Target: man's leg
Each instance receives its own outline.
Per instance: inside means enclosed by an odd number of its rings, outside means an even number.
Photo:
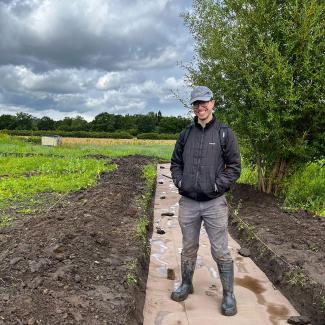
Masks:
[[[236,300],[233,292],[234,274],[234,269],[233,262],[228,247],[228,208],[225,195],[224,195],[213,200],[206,202],[202,202],[202,216],[204,221],[204,225],[210,241],[211,247],[211,251],[213,258],[216,262],[218,267],[220,278],[223,288],[223,299],[221,308],[224,315],[229,316],[235,315],[237,313]]]
[[[197,256],[197,252],[199,247],[199,239],[201,224],[201,217],[199,213],[199,206],[198,202],[182,196],[179,202],[179,216],[178,218],[182,233],[183,247],[181,257],[181,263],[182,283],[173,293],[172,291],[171,299],[177,301],[182,301],[186,299],[189,294],[193,293],[193,289],[192,280],[195,268]]]

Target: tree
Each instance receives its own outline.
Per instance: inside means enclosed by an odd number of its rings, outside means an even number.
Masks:
[[[0,116],[0,129],[5,129],[12,130],[16,128],[16,117],[12,115],[5,114]]]
[[[160,133],[178,133],[189,124],[191,123],[191,120],[187,118],[181,117],[175,117],[171,116],[167,117],[163,117],[162,116],[158,128]]]
[[[162,118],[162,114],[160,110],[159,110],[157,114],[157,124],[159,125],[160,122]]]
[[[137,128],[140,133],[145,133],[154,132],[157,124],[157,117],[155,113],[151,112],[147,113],[149,114],[143,115],[136,115],[137,117]]]
[[[33,129],[34,121],[34,117],[31,115],[27,113],[20,112],[16,114],[16,126],[15,128],[19,130],[31,130]]]
[[[77,116],[71,119],[71,131],[87,131],[88,129],[88,122],[81,116],[77,115]]]
[[[300,163],[324,157],[325,120],[324,115],[324,92],[325,78],[324,74],[325,26],[325,2],[317,0],[287,0],[279,1],[249,0],[227,0],[223,1],[203,0],[194,0],[192,12],[185,15],[185,22],[194,37],[196,55],[194,65],[187,67],[187,77],[192,84],[205,84],[213,90],[222,116],[235,130],[241,142],[248,145],[251,160],[255,159],[258,169],[260,190],[268,192],[276,192],[279,184],[289,167]]]
[[[40,130],[54,130],[55,128],[55,121],[49,117],[45,116],[43,117],[37,121],[37,129]]]
[[[57,122],[56,125],[56,126],[58,130],[67,131],[71,131],[72,118],[68,117],[64,117],[64,119]]]
[[[113,114],[111,114],[104,112],[105,113],[101,113],[95,116],[94,120],[91,122],[91,126],[92,130],[96,131],[113,132],[115,129],[115,119]]]

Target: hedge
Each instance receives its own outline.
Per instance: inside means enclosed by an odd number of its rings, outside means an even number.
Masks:
[[[158,140],[175,140],[177,139],[179,134],[175,134],[157,133],[141,133],[137,135],[138,140],[139,139],[143,139]]]
[[[113,132],[114,133],[102,132],[75,131],[49,130],[11,130],[1,130],[0,132],[10,135],[19,136],[59,136],[66,137],[89,138],[103,138],[126,139],[132,139],[133,137],[131,134],[125,131]]]

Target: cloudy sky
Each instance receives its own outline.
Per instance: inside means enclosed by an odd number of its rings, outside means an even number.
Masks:
[[[180,13],[191,9],[191,0],[0,0],[0,114],[14,114],[18,112],[26,112],[38,117],[47,116],[58,120],[66,116],[81,115],[89,121],[102,112],[121,114],[144,114],[148,112],[161,110],[163,115],[185,115],[187,110],[175,98],[171,90],[178,92],[183,99],[187,98],[189,91],[183,80],[185,71],[180,67],[180,63],[187,63],[192,59],[193,43],[191,36],[184,26]]]

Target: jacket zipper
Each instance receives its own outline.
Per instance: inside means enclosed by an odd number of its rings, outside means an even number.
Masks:
[[[197,189],[198,180],[199,170],[200,164],[202,153],[201,154],[202,148],[203,140],[205,129],[206,128],[203,128],[203,132],[202,132],[200,144],[199,151],[199,155],[200,155],[199,157],[197,170],[196,174],[195,187]],[[196,197],[197,195],[197,190],[196,192]]]

